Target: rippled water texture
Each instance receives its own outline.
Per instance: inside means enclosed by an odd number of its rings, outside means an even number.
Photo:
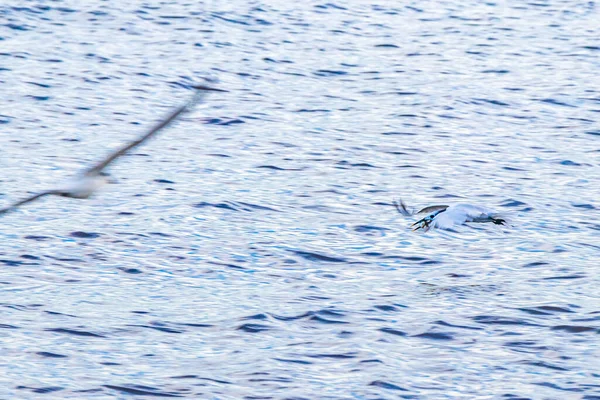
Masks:
[[[147,396],[204,399],[436,399],[467,398],[600,399],[599,192],[600,161],[599,16],[596,3],[573,1],[505,2],[349,2],[146,2],[68,1],[4,2],[0,9],[0,170],[0,205],[50,187],[142,132],[192,94],[185,85],[210,76],[231,93],[212,95],[203,106],[110,168],[114,182],[88,201],[49,197],[0,218],[1,334],[0,398],[126,398]],[[510,218],[511,227],[477,224],[450,231],[411,232],[411,219],[398,215],[391,203],[399,197],[413,207],[466,202],[494,208]]]

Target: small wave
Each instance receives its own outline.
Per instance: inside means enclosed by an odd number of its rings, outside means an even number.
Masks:
[[[15,388],[20,389],[26,389],[32,391],[33,393],[44,394],[51,393],[59,391],[64,390],[64,387],[54,386],[48,387],[32,388],[34,387],[22,386],[20,385]]]
[[[272,329],[271,327],[266,325],[260,324],[255,324],[247,323],[249,324],[244,324],[235,329],[250,333],[257,333]]]
[[[101,234],[92,232],[75,231],[70,233],[70,236],[78,238],[83,238],[90,239],[97,238],[101,236]]]
[[[279,212],[276,209],[265,206],[250,203],[242,202],[215,203],[214,203],[203,202],[195,204],[194,207],[199,208],[212,207],[230,210],[233,211],[245,211],[247,212],[255,210],[270,211]]]
[[[184,397],[184,396],[172,393],[164,392],[156,388],[138,385],[125,386],[111,385],[103,385],[103,387],[127,394],[144,396],[163,397],[168,397],[172,398],[177,397]]]
[[[376,380],[369,383],[369,386],[373,386],[378,387],[385,389],[391,390],[402,391],[408,391],[408,390],[400,386],[384,381],[378,380]]]
[[[596,327],[583,326],[567,325],[559,325],[551,328],[553,330],[558,331],[562,331],[570,333],[574,333],[595,332],[599,332],[600,334],[600,329]]]
[[[42,357],[49,358],[66,358],[69,357],[65,355],[48,352],[37,352],[36,354]]]
[[[343,258],[335,257],[312,252],[297,250],[291,250],[291,252],[305,259],[312,261],[319,261],[335,263],[339,263],[348,262],[348,260]]]
[[[422,338],[436,340],[452,340],[454,339],[453,335],[449,333],[437,332],[426,332],[421,334],[413,335],[410,337]]]
[[[509,317],[489,316],[479,316],[473,317],[473,320],[478,323],[485,324],[510,325],[536,326],[541,326],[538,324],[536,324],[523,319]]]
[[[77,336],[92,337],[101,338],[105,338],[106,336],[99,334],[87,331],[70,329],[64,328],[48,328],[50,329],[46,329],[46,331],[64,334],[72,335]]]
[[[398,329],[391,328],[387,328],[383,327],[385,328],[378,329],[382,332],[390,334],[397,336],[403,336],[401,337],[407,336],[407,333],[403,331],[398,330]]]

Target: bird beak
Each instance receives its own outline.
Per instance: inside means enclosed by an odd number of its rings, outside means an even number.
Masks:
[[[200,91],[210,91],[225,92],[229,92],[226,90],[209,87],[204,85],[192,85],[192,89],[193,88]]]
[[[426,222],[424,218],[412,224],[411,226],[419,225],[420,228],[425,222]]]
[[[417,226],[412,230],[415,231],[419,229],[424,229],[422,230],[427,231],[431,222],[431,221],[426,219],[428,218],[426,217],[412,224],[411,227]]]

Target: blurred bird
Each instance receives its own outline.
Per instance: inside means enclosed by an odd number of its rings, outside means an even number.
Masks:
[[[410,226],[416,226],[413,230],[422,229],[427,232],[431,227],[442,229],[450,229],[454,226],[464,224],[468,222],[483,223],[490,222],[499,225],[506,225],[506,220],[498,217],[497,213],[487,208],[469,204],[456,204],[451,206],[445,205],[437,205],[426,207],[416,212],[412,212],[408,210],[404,202],[400,200],[399,202],[394,201],[393,203],[399,213],[405,216],[411,216],[417,214],[428,214],[424,217]]]
[[[222,92],[227,92],[226,90],[218,89],[202,85],[191,86],[195,92],[193,97],[190,101],[171,112],[165,118],[146,133],[132,142],[127,144],[108,155],[107,157],[97,164],[85,170],[69,182],[56,189],[44,191],[17,202],[7,207],[0,209],[0,215],[6,213],[26,204],[48,195],[53,195],[72,198],[83,199],[89,198],[99,187],[106,183],[108,174],[105,171],[112,163],[125,154],[136,147],[139,146],[163,129],[174,122],[177,118],[185,112],[192,110],[195,105],[202,101],[206,93],[211,91]]]

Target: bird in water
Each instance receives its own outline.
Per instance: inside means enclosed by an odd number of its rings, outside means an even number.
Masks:
[[[144,134],[135,140],[114,151],[101,161],[95,165],[85,170],[69,182],[58,188],[41,192],[24,199],[4,208],[0,209],[0,215],[12,211],[25,204],[32,202],[45,196],[52,195],[71,198],[84,199],[88,198],[101,186],[106,183],[108,174],[104,171],[119,158],[134,148],[139,146],[163,129],[171,124],[184,113],[192,110],[194,106],[202,101],[206,93],[211,92],[227,92],[226,90],[218,89],[202,85],[192,85],[195,93],[192,99],[185,104],[177,108],[170,113],[161,121]]]
[[[483,223],[491,222],[497,225],[506,225],[506,220],[498,217],[498,213],[484,207],[469,204],[441,205],[428,206],[416,212],[412,212],[408,210],[404,202],[400,200],[399,202],[394,201],[393,203],[399,213],[405,216],[411,216],[417,214],[426,214],[423,218],[411,225],[415,230],[422,229],[427,232],[430,228],[449,229],[455,226],[464,224],[468,222]]]

